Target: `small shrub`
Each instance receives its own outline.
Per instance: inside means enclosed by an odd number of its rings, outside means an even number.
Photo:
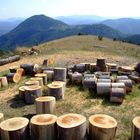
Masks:
[[[103,37],[102,36],[98,36],[98,40],[102,41],[103,39]]]

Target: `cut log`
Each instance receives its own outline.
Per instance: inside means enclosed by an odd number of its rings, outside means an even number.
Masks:
[[[36,115],[32,117],[30,122],[31,126],[31,139],[34,140],[56,140],[57,136],[57,128],[56,124],[57,116],[49,114],[42,114],[40,115]]]
[[[68,114],[60,116],[57,120],[58,132],[58,139],[61,140],[85,140],[86,138],[86,118],[84,116],[77,114]]]
[[[110,77],[110,72],[96,72],[94,73],[97,78],[102,77],[100,76]]]
[[[58,100],[63,99],[63,85],[59,84],[53,85],[55,84],[49,84],[47,85],[48,89],[48,95],[51,96],[55,97],[57,101]]]
[[[16,73],[18,68],[20,67],[18,66],[11,66],[9,69],[10,73]]]
[[[44,97],[40,97],[35,99],[36,109],[36,113],[39,114],[54,114],[55,110],[55,106],[56,102],[55,97],[51,96],[42,96]]]
[[[32,64],[21,64],[20,67],[21,68],[25,69],[24,70],[24,74],[26,75],[33,76],[34,74],[34,65]]]
[[[84,70],[85,69],[84,71],[90,71],[90,63],[79,63],[85,66]]]
[[[62,81],[66,82],[66,78],[67,72],[66,68],[60,68],[56,67],[55,69],[54,67],[54,81]]]
[[[21,76],[25,75],[24,74],[24,69],[22,68],[18,68],[16,71],[16,73],[20,75]]]
[[[135,71],[139,73],[140,75],[140,63],[138,63],[135,68]]]
[[[7,77],[0,77],[1,88],[2,87],[7,87],[8,85]]]
[[[136,84],[140,83],[140,77],[136,75],[129,75],[129,79],[130,79]]]
[[[125,88],[111,88],[110,102],[117,103],[122,103],[125,97],[126,93],[126,92]]]
[[[43,78],[33,77],[35,78],[30,78],[31,81],[38,81],[39,82],[39,86],[43,87],[41,86],[45,85],[43,83]]]
[[[3,59],[1,59],[0,62],[0,66],[4,65],[9,63],[9,59],[7,58]]]
[[[29,86],[39,86],[39,81],[35,81],[31,80],[24,83],[26,84],[24,85]]]
[[[110,79],[111,78],[110,75],[101,75],[97,78],[102,79]]]
[[[96,71],[96,63],[91,63],[90,66],[90,72],[92,72],[92,73]]]
[[[83,63],[79,64],[76,64],[75,66],[75,70],[80,73],[84,73],[85,71],[85,64],[81,64]]]
[[[117,83],[119,80],[128,80],[128,76],[117,76],[116,79]]]
[[[35,99],[42,96],[42,93],[41,86],[26,86],[25,89],[25,103],[29,104],[33,104],[35,101]]]
[[[84,74],[84,78],[95,78],[95,75],[93,74]]]
[[[130,72],[130,73],[134,71],[134,67],[128,66],[122,66],[118,69],[122,72]]]
[[[7,73],[7,78],[8,82],[14,83],[18,83],[20,81],[21,77],[19,74],[15,73],[9,73],[8,75]]]
[[[46,85],[47,83],[47,74],[43,73],[42,73],[35,74],[35,77],[42,78],[43,80],[43,84]]]
[[[29,120],[26,118],[20,117],[16,117],[14,118],[8,119],[4,121],[0,124],[1,134],[1,140],[27,140],[28,136],[29,136],[28,134],[29,130],[28,132],[28,126]]]
[[[62,98],[64,99],[64,96],[66,88],[66,82],[59,81],[56,81],[52,82],[52,84],[57,85],[61,85],[62,87],[62,95],[63,97]]]
[[[76,72],[72,74],[72,84],[78,85],[82,84],[82,75],[83,74]]]
[[[97,82],[107,83],[105,82],[109,83],[110,82],[111,84],[111,79],[97,79]]]
[[[96,82],[94,78],[85,78],[82,83],[83,83],[83,87],[89,89],[95,89],[96,87]]]
[[[89,132],[90,140],[114,140],[115,138],[117,127],[117,122],[114,118],[107,115],[101,114],[96,114],[98,115],[93,115],[89,117]]]
[[[43,73],[47,74],[47,80],[49,81],[53,81],[54,73],[54,71],[50,70],[44,70]]]
[[[104,83],[105,82],[97,82],[97,94],[100,95],[105,95],[109,96],[110,95],[111,87],[111,82],[106,83],[108,82]]]
[[[107,70],[105,59],[97,59],[96,64],[96,71],[106,72]]]
[[[112,83],[112,88],[124,88],[125,90],[125,84],[120,82],[118,83]]]
[[[132,92],[133,85],[132,80],[128,79],[129,80],[121,80],[117,81],[125,84],[126,90],[127,93]]]
[[[27,86],[23,86],[19,87],[19,98],[23,100],[24,102],[25,100],[25,87]]]
[[[139,140],[140,138],[140,116],[138,116],[134,118],[132,122],[132,129],[131,136],[131,140]]]
[[[108,67],[109,72],[111,69],[117,69],[117,64],[113,63],[106,63],[106,64]]]
[[[0,124],[3,120],[4,122],[4,114],[2,113],[0,113]]]
[[[12,56],[7,59],[9,59],[9,63],[15,62],[19,60],[20,60],[20,56],[18,55],[14,55],[16,56]]]

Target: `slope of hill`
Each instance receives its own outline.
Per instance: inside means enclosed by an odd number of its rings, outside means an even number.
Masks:
[[[140,45],[140,34],[136,34],[138,35],[133,35],[126,38],[125,39],[126,41],[131,43]]]
[[[0,49],[7,50],[12,50],[16,48],[18,46],[30,46],[42,43],[48,41],[64,37],[72,35],[76,35],[79,33],[85,33],[93,35],[99,35],[112,38],[119,38],[123,36],[123,34],[111,28],[101,24],[97,25],[88,25],[74,26],[70,26],[62,22],[43,15],[37,15],[32,17],[31,17],[26,20],[10,32],[7,34],[0,37]]]
[[[125,33],[126,34],[134,34],[132,35],[136,34],[140,34],[140,19],[125,18],[119,18],[121,19],[110,20],[106,20],[101,23],[104,24],[115,29],[120,31],[121,32]]]

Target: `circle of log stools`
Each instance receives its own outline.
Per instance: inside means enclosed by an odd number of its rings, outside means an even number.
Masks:
[[[35,99],[41,96],[42,96],[42,91],[41,86],[25,86],[25,102],[28,104],[33,104],[35,101]]]
[[[47,85],[48,89],[48,94],[49,96],[53,96],[57,99],[55,100],[63,99],[63,85],[61,84],[49,84]]]
[[[64,81],[65,83],[66,79],[67,72],[66,68],[61,68],[57,67],[55,68],[54,69],[54,81]]]
[[[40,115],[36,115],[32,117],[30,122],[31,126],[31,139],[34,140],[56,140],[57,135],[56,130],[57,132],[56,128],[57,130],[56,123],[57,117],[55,115],[47,114],[42,114]]]
[[[39,82],[39,86],[43,86],[43,79],[38,77],[34,77],[29,79],[32,81],[38,81]]]
[[[43,84],[46,85],[47,83],[47,74],[43,73],[42,73],[35,74],[35,77],[42,78],[43,80]]]
[[[90,140],[114,140],[115,138],[116,131],[117,127],[117,121],[112,117],[107,115],[101,114],[96,114],[98,115],[93,115],[90,117],[89,118],[89,134]]]
[[[8,85],[7,77],[0,77],[0,86],[3,87],[7,87]]]
[[[133,140],[139,140],[140,138],[140,132],[139,134],[140,130],[140,116],[138,116],[134,118],[132,122],[132,129],[131,133],[132,131],[131,138]]]
[[[18,83],[20,81],[21,77],[18,73],[9,73],[8,75],[7,73],[7,78],[8,82],[14,83]]]
[[[1,140],[27,140],[28,136],[28,126],[29,120],[27,118],[21,117],[16,117],[14,118],[8,119],[2,122],[1,122],[0,126],[1,132]]]
[[[29,86],[39,86],[39,81],[35,81],[31,80],[24,83],[26,84],[24,85]]]
[[[86,118],[84,116],[77,114],[65,114],[67,115],[63,115],[59,117],[58,117],[57,121],[58,131],[58,139],[61,140],[84,140],[86,137]]]
[[[42,96],[44,97],[40,97],[35,99],[36,109],[36,113],[39,114],[53,114],[55,111],[55,106],[56,102],[55,97],[49,96]]]

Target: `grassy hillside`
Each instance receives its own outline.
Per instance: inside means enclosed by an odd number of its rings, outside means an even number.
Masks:
[[[98,37],[94,36],[73,36],[57,40],[39,45],[37,48],[41,50],[41,54],[37,55],[29,56],[24,56],[19,62],[11,63],[14,65],[18,65],[24,63],[35,63],[42,64],[43,60],[49,57],[53,58],[55,62],[53,66],[66,66],[72,64],[86,62],[92,62],[92,63],[96,62],[96,59],[102,57],[106,58],[107,62],[112,62],[116,63],[120,65],[132,65],[135,63],[139,62],[140,58],[140,47],[135,45],[120,42],[105,38],[101,41],[98,40]],[[104,113],[112,116],[117,119],[118,123],[118,128],[116,138],[116,140],[129,140],[131,133],[131,122],[134,117],[140,114],[140,96],[138,86],[134,86],[133,91],[130,95],[127,95],[122,105],[118,105],[109,103],[109,98],[103,98],[99,97],[95,94],[83,89],[79,86],[75,86],[67,85],[65,95],[65,99],[57,102],[56,107],[56,115],[60,115],[71,112],[83,114],[88,118],[90,115],[98,113]],[[29,117],[35,113],[35,105],[25,105],[21,100],[17,98],[17,90],[19,86],[24,85],[22,84],[29,79],[24,76],[20,83],[16,85],[10,85],[8,89],[2,89],[0,92],[0,104],[1,112],[5,112],[5,117],[7,118],[15,116],[24,116]],[[12,64],[10,64],[0,67],[0,70],[3,74]],[[24,50],[28,50],[28,48],[18,48],[17,51],[19,53]]]

